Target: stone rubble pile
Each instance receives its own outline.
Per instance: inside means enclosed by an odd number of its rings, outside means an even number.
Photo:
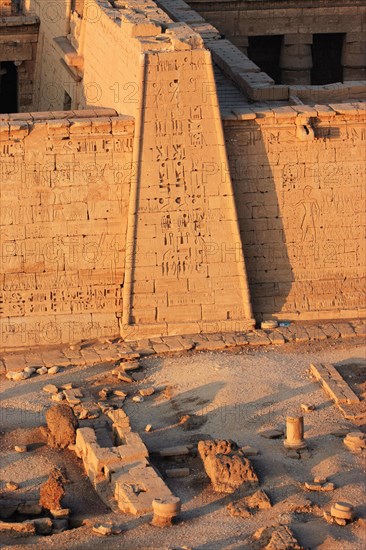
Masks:
[[[198,451],[203,463],[206,472],[211,481],[213,488],[216,492],[232,493],[244,484],[258,485],[259,481],[257,476],[249,460],[245,455],[238,447],[236,443],[230,440],[210,440],[208,441],[200,441],[198,444]]]

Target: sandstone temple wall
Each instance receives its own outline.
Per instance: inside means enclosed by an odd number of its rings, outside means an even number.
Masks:
[[[75,69],[67,65],[55,39],[59,37],[66,37],[70,32],[70,14],[71,0],[53,0],[49,3],[42,0],[24,0],[23,5],[24,13],[33,15],[39,18],[40,24],[34,80],[33,103],[28,110],[40,111],[63,110],[65,102],[65,92],[72,98],[71,108],[80,109],[78,97],[80,78]]]
[[[29,112],[0,116],[0,177],[1,193],[0,346],[7,347],[40,344],[56,344],[119,333],[127,340],[171,334],[229,331],[245,331],[262,319],[274,317],[285,319],[348,318],[364,315],[365,201],[365,102],[324,104],[324,95],[309,107],[296,97],[289,106],[289,88],[264,84],[261,71],[181,0],[160,0],[165,12],[152,0],[130,0],[126,2],[53,0],[24,0],[25,17],[39,22],[39,36],[31,50],[37,54],[34,78],[36,84]],[[212,56],[225,77],[237,84],[235,105],[218,99]]]
[[[202,39],[185,24],[175,23],[153,2],[145,2],[144,10],[148,17],[128,8],[141,3],[130,2],[126,9],[114,10],[97,1],[100,12],[97,24],[86,24],[83,43],[85,62],[83,81],[85,107],[88,105],[88,91],[93,89],[94,83],[103,83],[95,102],[134,116],[136,121],[135,147],[131,175],[132,187],[127,236],[129,251],[126,266],[122,335],[140,337],[176,333],[228,330],[241,330],[253,324],[246,274],[230,177],[221,185],[216,167],[217,161],[228,170],[221,120],[216,94],[210,54],[203,46]],[[97,51],[93,46],[96,40],[100,46]]]
[[[105,219],[115,221],[115,214],[126,226],[126,238],[121,237],[126,249],[125,270],[118,279],[118,300],[111,307],[115,316],[107,314],[109,320],[119,314],[122,336],[137,338],[176,333],[209,332],[224,330],[244,330],[254,325],[251,308],[233,192],[229,175],[221,119],[216,93],[210,53],[203,47],[202,39],[185,24],[175,23],[151,1],[144,4],[149,17],[125,5],[113,10],[108,2],[90,0],[87,5],[96,7],[96,20],[84,19],[72,41],[55,35],[63,31],[62,21],[51,28],[44,27],[44,45],[64,55],[62,67],[84,68],[79,106],[90,107],[90,89],[93,93],[93,106],[114,107],[117,111],[134,117],[136,131],[130,157],[122,159],[128,167],[125,175],[131,185],[128,207],[124,212],[104,211]],[[99,178],[99,160],[93,157],[97,165],[95,186],[107,191],[106,181]],[[224,184],[215,166],[218,162],[228,174]],[[64,85],[57,66],[52,77],[52,82]],[[59,228],[54,224],[49,229],[55,238]],[[87,205],[80,205],[83,217],[88,213]],[[82,42],[83,63],[77,50]],[[61,106],[57,99],[52,105],[53,110]],[[85,139],[92,147],[93,135]],[[52,55],[46,62],[56,63]],[[27,319],[29,311],[19,314]],[[44,104],[42,98],[36,107]],[[113,176],[106,171],[105,178]]]
[[[328,106],[267,108],[255,105],[238,115],[244,120],[226,120],[224,124],[225,134],[247,268],[254,314],[257,319],[273,316],[284,319],[351,318],[365,315],[365,218],[366,138],[366,113],[364,104],[353,105],[341,104]]]
[[[118,318],[122,311],[122,289],[124,277],[128,204],[130,190],[129,169],[132,156],[134,127],[133,118],[118,116],[112,110],[104,111],[62,112],[10,115],[0,115],[0,176],[1,270],[0,281],[1,347],[14,347],[40,344],[57,344],[118,333]]]

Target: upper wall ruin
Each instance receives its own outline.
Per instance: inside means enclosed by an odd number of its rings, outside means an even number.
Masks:
[[[264,69],[263,64],[274,71],[276,64],[280,70],[278,74],[279,83],[297,85],[320,84],[319,80],[322,76],[325,84],[341,81],[355,81],[364,80],[366,75],[366,8],[363,0],[309,0],[305,2],[289,0],[244,0],[236,1],[195,0],[188,2],[192,8],[198,11],[204,19],[219,29],[227,38]]]

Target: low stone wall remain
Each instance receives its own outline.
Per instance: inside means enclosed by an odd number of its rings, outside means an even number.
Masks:
[[[125,434],[125,444],[114,447],[99,447],[93,428],[78,428],[76,438],[76,451],[82,460],[87,474],[99,494],[110,504],[107,499],[108,495],[112,495],[121,511],[138,515],[152,512],[152,501],[156,498],[163,498],[172,496],[171,492],[162,479],[150,465],[148,461],[149,452],[138,434],[130,431]],[[119,413],[124,411],[118,409]]]

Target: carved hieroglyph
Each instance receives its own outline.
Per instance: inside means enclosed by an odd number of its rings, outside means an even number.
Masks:
[[[50,118],[36,121],[0,121],[0,172],[1,194],[0,200],[1,252],[0,279],[0,347],[10,347],[41,344],[49,345],[114,334],[118,331],[117,313],[122,311],[122,289],[124,276],[125,250],[130,183],[128,170],[132,157],[134,123],[132,118],[103,116],[79,119],[76,113],[58,113],[61,119]]]
[[[241,330],[253,324],[233,194],[228,168],[210,56],[209,52],[201,48],[191,49],[187,44],[187,50],[145,54],[145,79],[143,84],[140,147],[136,180],[136,194],[130,211],[134,217],[129,221],[128,246],[130,252],[127,256],[123,327],[127,335],[131,327],[135,327],[134,337],[139,336],[204,331]]]

